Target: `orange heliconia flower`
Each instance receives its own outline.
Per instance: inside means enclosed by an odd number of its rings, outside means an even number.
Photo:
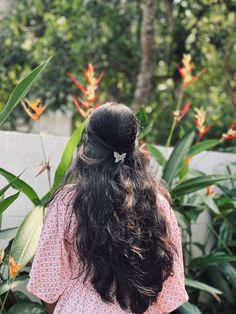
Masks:
[[[201,75],[207,71],[207,69],[205,68],[196,75],[194,76],[193,77],[192,72],[195,66],[192,62],[192,58],[191,55],[187,54],[184,54],[182,60],[183,67],[178,66],[177,68],[179,72],[183,79],[183,87],[186,87],[194,81],[198,79]]]
[[[236,139],[236,130],[234,130],[230,128],[226,134],[225,132],[222,136],[222,140],[225,140]]]
[[[81,83],[75,78],[71,72],[68,72],[67,74],[68,76],[75,84],[81,91],[85,96],[87,91],[84,87],[83,87]]]
[[[25,99],[22,103],[23,107],[26,112],[32,119],[37,121],[38,120],[40,119],[40,115],[44,112],[48,105],[42,106],[41,101],[42,100],[38,99],[31,101],[27,99]]]
[[[236,130],[234,130],[236,127],[236,121],[234,121],[230,126],[229,130],[228,130],[226,134],[225,132],[222,136],[221,140],[225,140],[236,139]]]
[[[87,118],[88,116],[98,105],[95,106],[94,103],[98,96],[96,92],[98,85],[101,81],[103,77],[103,73],[98,76],[98,78],[95,77],[95,75],[94,68],[92,64],[88,64],[88,69],[84,71],[84,74],[86,79],[88,83],[86,87],[84,87],[69,71],[68,76],[75,84],[83,94],[83,98],[75,97],[77,96],[72,96],[73,103],[74,103],[78,111],[82,116],[83,118]]]
[[[102,79],[104,75],[104,73],[101,73],[97,79],[95,78],[95,74],[93,65],[89,63],[87,71],[85,69],[84,74],[87,80],[91,85],[95,87],[96,86],[99,84]]]
[[[14,257],[10,256],[9,263],[9,267],[10,275],[12,279],[15,279],[16,275],[17,275],[21,268],[21,264],[20,263],[18,264],[15,262]]]
[[[78,111],[82,116],[84,118],[86,118],[88,115],[88,111],[84,111],[81,107],[81,104],[83,103],[79,102],[79,100],[74,96],[72,96],[72,99]],[[87,103],[86,104],[87,106]]]
[[[230,129],[234,129],[236,126],[236,121],[235,121],[231,124]]]
[[[175,119],[177,123],[182,119],[189,109],[191,105],[191,102],[188,103],[187,102],[181,110],[174,111],[173,114]]]
[[[196,111],[194,122],[199,132],[199,135],[197,139],[197,142],[200,141],[203,136],[210,130],[212,126],[207,126],[205,125],[206,115],[206,111],[202,108],[195,108],[195,113]]]

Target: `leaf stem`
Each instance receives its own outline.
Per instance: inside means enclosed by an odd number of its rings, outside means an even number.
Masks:
[[[169,135],[166,143],[165,147],[169,147],[170,146],[174,131],[177,124],[177,121],[174,117],[173,121]],[[179,95],[178,96],[176,110],[177,112],[180,108],[183,100],[184,95],[184,91],[183,84],[181,84],[180,91]]]
[[[13,281],[12,280],[9,286],[9,288],[5,296],[1,306],[0,313],[3,313],[3,311],[7,312],[6,311],[4,307],[5,305],[5,303],[6,301],[10,291]]]

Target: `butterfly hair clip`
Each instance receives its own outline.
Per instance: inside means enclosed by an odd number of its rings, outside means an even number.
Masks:
[[[125,156],[126,158],[126,153],[120,154],[117,152],[113,152],[114,154],[115,159],[115,163],[118,163],[120,161],[124,162]]]

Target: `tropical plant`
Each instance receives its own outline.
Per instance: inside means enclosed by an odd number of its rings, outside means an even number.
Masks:
[[[27,93],[31,87],[34,82],[46,67],[50,60],[50,57],[49,59],[42,63],[36,68],[33,70],[22,80],[20,82],[15,88],[13,92],[5,105],[0,113],[0,125],[2,125],[9,115],[19,103],[21,100]]]
[[[34,255],[37,246],[43,223],[43,218],[45,214],[46,210],[45,204],[49,201],[52,194],[59,186],[72,160],[74,152],[79,144],[85,123],[82,123],[80,127],[75,130],[68,142],[62,155],[61,161],[57,167],[52,187],[41,199],[34,189],[24,181],[20,179],[21,174],[16,176],[0,167],[0,173],[9,183],[0,190],[0,212],[1,214],[16,200],[20,193],[24,193],[33,204],[33,208],[25,218],[20,226],[15,228],[0,230],[0,239],[8,240],[9,244],[5,249],[1,251],[0,270],[1,275],[0,290],[0,313],[5,313],[9,310],[10,314],[25,310],[38,311],[35,313],[46,313],[44,307],[36,303],[32,303],[28,297],[22,292],[14,289],[29,279],[29,270],[28,265]],[[4,194],[11,186],[17,192],[3,199]]]
[[[27,311],[38,313],[46,313],[45,309],[43,305],[31,301],[24,293],[17,290],[17,288],[29,279],[29,264],[34,255],[39,239],[43,223],[43,219],[47,208],[46,206],[52,195],[59,187],[71,163],[75,151],[80,142],[81,137],[86,124],[86,119],[75,129],[66,145],[59,164],[56,170],[52,186],[51,183],[49,160],[44,160],[41,164],[41,169],[37,175],[41,174],[45,171],[47,171],[50,189],[41,199],[35,190],[26,182],[20,179],[25,170],[17,176],[0,167],[0,175],[4,177],[9,183],[0,189],[0,217],[4,212],[19,196],[22,192],[33,204],[33,208],[25,218],[20,226],[8,229],[0,230],[0,239],[9,241],[8,245],[1,251],[0,262],[0,272],[1,276],[0,287],[0,313],[13,313]],[[15,89],[3,111],[0,115],[0,121],[4,122],[7,117],[26,94],[33,82],[44,68],[47,64],[48,60],[27,76]],[[87,73],[89,83],[94,87],[94,91],[88,85],[87,89],[91,92],[86,94],[89,102],[90,112],[94,107],[93,101],[98,97],[91,98],[91,94],[96,90],[99,82],[93,81],[94,77],[93,67],[90,65]],[[11,188],[17,191],[13,194],[4,198],[5,193]],[[31,117],[33,120],[39,113],[35,111]],[[99,81],[101,80],[102,76],[100,76]]]
[[[140,134],[141,145],[147,158],[153,157],[158,165],[158,175],[164,179],[170,188],[175,206],[174,209],[180,225],[183,231],[186,277],[186,284],[191,300],[179,308],[178,313],[199,314],[201,310],[207,313],[220,313],[217,308],[217,300],[221,300],[221,305],[224,310],[229,310],[233,301],[231,288],[235,286],[235,226],[234,222],[235,216],[235,188],[234,183],[235,175],[230,166],[222,174],[206,175],[190,168],[189,163],[193,156],[218,145],[234,136],[231,131],[223,135],[221,139],[202,140],[207,129],[206,116],[203,109],[197,110],[195,117],[196,129],[182,130],[179,136],[179,140],[175,146],[161,151],[156,145],[145,142],[149,135],[153,130],[153,121],[149,120],[145,109],[141,108],[137,115],[143,127]],[[85,89],[71,73],[69,76],[87,98],[81,100],[76,96],[75,104],[79,112],[85,120],[74,131],[65,148],[55,174],[53,182],[48,191],[41,199],[35,190],[24,181],[20,179],[22,173],[17,176],[1,168],[0,173],[9,183],[0,190],[0,215],[17,199],[20,193],[24,193],[33,204],[33,209],[27,216],[19,228],[0,230],[0,238],[9,240],[9,244],[2,253],[0,293],[1,306],[2,310],[11,313],[24,309],[37,310],[41,313],[45,311],[42,305],[30,302],[24,294],[17,291],[17,287],[28,279],[29,265],[36,249],[47,204],[53,192],[58,189],[72,160],[86,124],[86,119],[89,113],[97,107],[90,99],[96,100],[95,91],[100,78],[95,80],[93,68],[90,64],[87,72],[89,84]],[[203,246],[192,242],[191,225],[205,208],[212,216],[210,227],[216,239],[210,252]],[[191,103],[187,103],[180,109],[184,94],[182,95],[173,117],[173,124],[167,142],[167,146],[171,145],[172,137],[177,126],[181,124],[182,119],[190,108]],[[202,256],[193,259],[191,248],[197,245],[202,251]],[[50,179],[50,166],[46,158],[39,173],[47,170]],[[200,299],[202,293],[206,293],[211,302],[203,303]],[[17,191],[4,199],[4,194],[10,187]],[[221,192],[213,195],[212,185],[218,186]],[[214,273],[218,274],[219,281],[214,281]],[[236,125],[232,124],[230,129],[234,130]],[[224,287],[218,286],[219,282],[223,283]],[[167,154],[167,149],[172,152]],[[94,89],[90,90],[91,84]],[[228,277],[224,279],[226,273]]]

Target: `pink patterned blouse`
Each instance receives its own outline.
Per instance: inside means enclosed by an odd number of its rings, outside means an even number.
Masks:
[[[75,239],[76,223],[76,218],[72,210],[72,198],[74,193],[73,184],[67,184],[57,194],[51,202],[49,206],[38,246],[30,273],[30,279],[27,285],[26,289],[42,300],[48,303],[52,303],[57,302],[54,312],[56,314],[114,314],[131,313],[121,309],[118,303],[106,303],[102,301],[100,297],[89,282],[83,283],[83,277],[76,278],[79,268],[79,264],[73,248],[73,244]],[[158,195],[159,208],[164,211],[171,228],[170,237],[174,242],[178,250],[179,254],[174,256],[174,275],[169,277],[164,283],[163,288],[158,297],[157,302],[149,307],[146,313],[151,314],[157,314],[170,313],[188,300],[188,296],[185,290],[184,281],[184,271],[183,266],[181,236],[175,215],[168,202],[162,195]]]

